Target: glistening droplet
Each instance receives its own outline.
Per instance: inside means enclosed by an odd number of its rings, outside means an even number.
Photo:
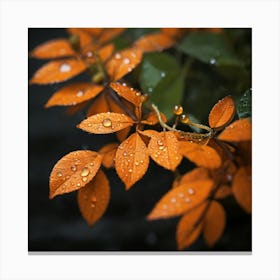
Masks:
[[[63,175],[61,171],[58,171],[57,174],[58,177],[62,177],[62,175]]]
[[[71,66],[67,63],[62,63],[60,66],[59,71],[62,72],[69,72],[71,70]]]
[[[78,97],[80,97],[84,95],[84,91],[83,90],[79,90],[76,95]]]
[[[112,121],[108,118],[107,118],[103,120],[102,124],[104,127],[108,127],[107,128],[112,126]]]
[[[127,58],[126,58],[123,60],[124,64],[129,64],[130,62],[131,61]]]
[[[195,193],[194,189],[190,188],[189,187],[188,192],[191,196],[192,195]]]
[[[84,167],[82,170],[80,175],[83,177],[89,176],[88,175],[90,171],[88,167]]]
[[[76,165],[72,165],[71,168],[71,169],[74,173],[77,169]]]

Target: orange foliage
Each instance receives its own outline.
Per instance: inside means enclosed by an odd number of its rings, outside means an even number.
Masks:
[[[31,52],[32,57],[43,59],[60,58],[46,64],[36,72],[30,83],[45,84],[65,81],[86,70],[91,74],[91,82],[78,82],[67,85],[52,95],[45,107],[58,106],[71,106],[72,113],[88,105],[90,100],[95,99],[87,110],[87,118],[76,126],[86,132],[94,134],[115,133],[120,143],[105,144],[98,152],[90,151],[76,151],[68,154],[58,161],[50,174],[50,198],[66,193],[78,190],[78,204],[82,215],[89,225],[94,224],[104,213],[109,203],[110,193],[109,182],[105,174],[100,168],[101,164],[107,168],[115,168],[127,191],[146,174],[150,158],[163,168],[173,171],[176,176],[172,187],[156,204],[147,216],[147,220],[164,219],[182,215],[177,227],[176,237],[179,250],[192,245],[202,232],[206,243],[211,247],[220,239],[226,224],[226,215],[222,204],[216,201],[232,195],[240,206],[247,212],[251,212],[252,203],[251,168],[251,148],[252,128],[250,118],[232,121],[235,116],[235,106],[232,98],[227,96],[214,105],[208,117],[209,127],[190,122],[187,116],[182,117],[183,108],[177,105],[176,122],[173,126],[168,126],[166,117],[153,105],[144,112],[143,107],[147,97],[138,90],[119,80],[129,73],[140,63],[144,52],[157,51],[173,46],[182,33],[190,30],[162,28],[159,33],[146,35],[134,42],[132,47],[115,53],[112,45],[108,43],[111,39],[121,33],[124,29],[80,28],[69,28],[69,33],[78,37],[79,47],[75,47],[64,39],[58,39],[42,44]],[[195,168],[183,174],[179,174],[177,168],[182,161],[183,157],[195,164]],[[203,128],[208,132],[204,133],[188,132],[177,128],[179,118],[182,124]],[[162,127],[159,132],[153,128],[146,129],[146,125]],[[213,28],[212,32],[221,32]]]

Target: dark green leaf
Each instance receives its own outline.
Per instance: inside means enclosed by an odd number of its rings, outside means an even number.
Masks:
[[[178,47],[180,50],[189,55],[196,58],[201,61],[207,63],[218,66],[222,65],[231,66],[242,66],[243,64],[233,53],[222,34],[218,34],[205,32],[193,32],[195,33],[188,34],[181,43]]]
[[[185,74],[181,70],[179,65],[175,58],[167,54],[163,53],[150,53],[145,55],[140,72],[139,80],[142,91],[148,93],[150,97],[150,102],[156,104],[162,112],[166,115],[168,119],[172,118],[173,114],[172,110],[174,106],[181,103],[183,93],[184,83],[184,78]]]
[[[250,89],[246,91],[240,100],[238,105],[237,106],[237,112],[240,119],[243,118],[251,117],[251,91]]]

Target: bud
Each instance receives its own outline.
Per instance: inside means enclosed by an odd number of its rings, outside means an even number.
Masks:
[[[184,124],[188,124],[190,120],[189,121],[189,117],[185,114],[182,114],[180,118],[180,122]]]
[[[104,82],[105,78],[104,74],[101,72],[96,73],[92,78],[92,81],[97,84],[102,84],[100,83]]]
[[[174,114],[178,116],[182,115],[183,111],[183,107],[180,105],[175,105],[173,111]]]

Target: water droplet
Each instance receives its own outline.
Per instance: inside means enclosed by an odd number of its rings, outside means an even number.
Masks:
[[[166,73],[165,72],[161,72],[161,77],[165,77],[166,75]]]
[[[87,180],[87,177],[83,177],[82,180],[84,182],[88,181]]]
[[[122,57],[120,53],[116,53],[115,56],[116,59],[121,59]]]
[[[137,96],[141,96],[141,93],[137,91],[135,94]]]
[[[88,58],[92,57],[93,56],[93,52],[92,51],[88,51],[86,54]]]
[[[77,183],[77,186],[80,187],[82,185],[79,183]]]
[[[90,123],[88,123],[87,126],[90,127],[93,125]]]
[[[97,200],[96,196],[92,196],[91,199],[92,202],[96,202]]]
[[[176,198],[172,197],[174,198],[171,198],[171,202],[174,203],[176,203]]]
[[[137,55],[133,52],[131,52],[131,56],[135,58],[136,56]]]
[[[71,169],[74,173],[77,169],[77,166],[76,165],[72,165],[71,168]]]
[[[108,118],[107,118],[103,120],[102,125],[105,127],[111,127],[112,125],[112,121]]]
[[[138,160],[137,162],[136,160],[135,165],[138,166],[139,164]]]
[[[71,70],[71,66],[67,63],[62,63],[60,66],[59,70],[61,71],[59,72],[69,72]]]
[[[130,72],[132,71],[132,67],[128,67],[127,71],[128,69],[128,72]]]
[[[166,148],[163,146],[159,146],[159,150],[164,150]]]
[[[150,87],[149,89],[148,87],[148,92],[150,92],[150,94],[153,90],[154,89]]]
[[[129,64],[130,62],[129,58],[126,58],[123,60],[124,64]]]
[[[71,178],[70,177],[68,174],[66,177],[67,180]]]
[[[94,166],[94,163],[92,162],[88,165],[93,166]]]
[[[232,175],[231,174],[227,174],[227,180],[230,181],[232,180]]]
[[[78,97],[80,97],[84,95],[84,91],[83,90],[79,90],[76,95]]]
[[[95,208],[95,203],[91,203],[90,207],[91,206],[93,208]]]
[[[89,168],[85,167],[82,169],[80,176],[81,175],[83,177],[89,176],[88,175],[90,172]]]
[[[178,197],[183,198],[184,196],[184,194],[183,193],[179,193],[178,196]]]
[[[210,64],[212,64],[212,65],[216,64],[216,59],[215,58],[211,58],[210,60]]]
[[[187,197],[183,200],[187,203],[190,203],[191,202],[190,198]]]
[[[61,171],[58,171],[57,174],[58,177],[62,177],[62,175],[63,175]]]
[[[122,83],[123,86],[127,86],[127,84],[126,83]]]
[[[124,151],[123,154],[123,156],[127,156],[128,155],[126,151]]]
[[[130,169],[128,171],[129,173],[133,173],[131,172],[134,170]]]
[[[140,164],[143,164],[145,162],[142,160],[140,160]]]
[[[165,144],[160,140],[158,140],[157,143],[159,146],[163,146]]]
[[[190,188],[189,187],[188,192],[191,196],[192,195],[195,193],[194,189]]]

